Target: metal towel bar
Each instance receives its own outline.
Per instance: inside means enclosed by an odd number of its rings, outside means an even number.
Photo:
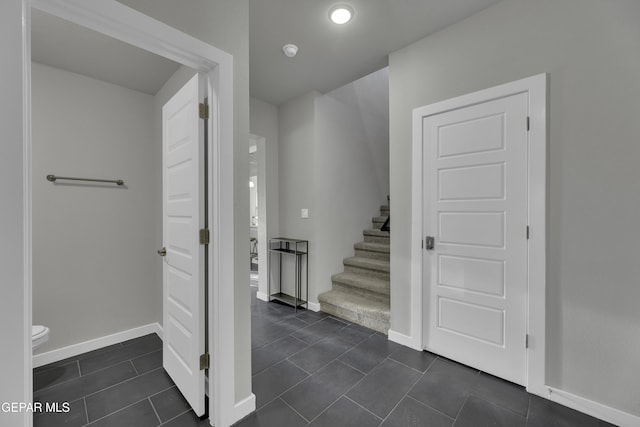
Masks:
[[[124,180],[117,180],[95,179],[88,178],[66,177],[58,176],[51,174],[46,177],[49,182],[55,182],[60,179],[65,180],[87,181],[94,182],[99,182],[114,183],[120,186],[124,185]]]

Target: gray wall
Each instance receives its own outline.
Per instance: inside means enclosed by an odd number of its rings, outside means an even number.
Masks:
[[[314,166],[315,232],[313,257],[314,263],[312,301],[317,301],[317,295],[331,289],[331,275],[343,271],[343,258],[354,256],[354,244],[363,240],[362,230],[372,228],[371,217],[380,215],[379,206],[386,203],[389,186],[388,72],[385,68],[316,98],[315,133],[313,156]]]
[[[318,214],[315,209],[314,198],[314,170],[315,164],[313,156],[314,150],[315,115],[315,98],[320,95],[315,90],[279,106],[278,113],[278,120],[279,142],[278,148],[279,188],[279,229],[281,236],[285,237],[309,240],[310,257],[308,261],[310,274],[315,271],[313,254],[316,250],[314,238]],[[293,295],[292,279],[294,275],[291,264],[284,262],[283,267],[283,290]],[[309,208],[309,219],[301,219],[301,208]],[[310,289],[314,286],[310,275]]]
[[[501,3],[390,55],[390,138],[391,207],[395,216],[391,244],[391,275],[392,330],[410,335],[409,284],[411,185],[411,112],[413,108],[547,71],[550,77],[549,202],[549,224],[547,262],[547,338],[548,384],[635,415],[640,415],[638,361],[640,357],[639,335],[640,267],[638,260],[640,233],[637,221],[640,204],[638,161],[640,157],[640,103],[640,54],[640,2],[629,0],[514,0]]]
[[[309,301],[318,303],[317,295],[331,289],[331,275],[343,271],[342,259],[354,255],[353,245],[363,239],[361,230],[372,227],[371,217],[379,215],[379,206],[385,202],[388,191],[388,78],[387,70],[383,69],[323,95],[313,91],[279,106],[279,159],[280,235],[309,240]],[[293,292],[291,281],[293,266],[284,264],[290,271],[284,273],[285,291]],[[301,219],[301,208],[309,208],[309,219]]]
[[[258,196],[259,200],[258,205],[261,218],[266,209],[267,223],[266,234],[262,234],[262,227],[259,227],[258,239],[259,261],[259,275],[259,291],[265,294],[267,293],[267,278],[265,273],[267,269],[267,257],[266,253],[268,238],[279,237],[279,222],[278,141],[278,107],[257,99],[251,98],[250,103],[250,130],[252,134],[264,138],[264,146],[259,145],[257,156],[259,160],[258,169],[258,186],[260,190]]]
[[[38,350],[44,352],[156,322],[161,322],[162,310],[158,299],[162,294],[162,285],[156,253],[159,211],[155,209],[154,198],[161,181],[154,180],[155,142],[153,108],[155,98],[146,94],[33,62],[32,69],[33,119],[33,323],[46,325],[51,329],[49,341]],[[125,186],[61,182],[53,184],[45,179],[47,174],[115,179],[124,179]]]
[[[247,283],[247,243],[249,239],[248,186],[245,181],[248,174],[249,95],[249,35],[248,0],[183,0],[179,2],[172,0],[118,0],[122,3],[231,54],[234,60],[234,163],[234,182],[225,184],[234,186],[234,225],[235,245],[233,251],[235,258],[235,335],[235,359],[236,401],[246,398],[251,392],[249,290]]]
[[[22,17],[22,2],[17,0],[0,2],[0,51],[2,55],[2,77],[0,81],[0,126],[2,130],[2,154],[0,158],[0,179],[4,184],[0,186],[0,261],[0,286],[2,290],[0,301],[0,339],[2,343],[2,362],[0,366],[0,402],[26,402],[30,400],[32,375],[28,368],[31,351],[31,341],[27,323],[30,312],[24,313],[25,305],[29,306],[30,295],[25,290],[24,284],[30,273],[30,256],[24,252],[24,241],[29,238],[29,225],[23,220],[28,200],[24,198],[25,177],[29,174],[24,169],[24,144],[25,132],[24,123],[27,119],[23,107],[23,71],[29,59],[23,56]],[[3,413],[0,425],[5,426],[26,425],[30,415],[25,413]]]

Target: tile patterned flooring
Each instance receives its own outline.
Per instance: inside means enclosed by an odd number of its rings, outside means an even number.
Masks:
[[[321,313],[300,310],[296,313],[288,306],[256,300],[256,287],[251,287],[252,347],[252,381],[258,410],[235,425],[239,427],[353,426],[410,427],[426,426],[441,427],[481,427],[485,426],[526,427],[586,427],[611,426],[604,422],[529,394],[523,388],[427,352],[418,352],[388,341],[384,335]],[[101,426],[135,427],[158,426],[185,427],[210,425],[196,417],[161,366],[161,341],[155,334],[128,341],[39,368],[34,370],[35,401],[70,402],[71,410],[65,414],[39,414],[34,417],[34,426]]]

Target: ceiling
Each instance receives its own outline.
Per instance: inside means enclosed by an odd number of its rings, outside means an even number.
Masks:
[[[252,97],[277,105],[311,90],[315,89],[323,93],[341,86],[382,68],[388,64],[388,55],[392,52],[467,17],[497,2],[497,0],[281,0],[250,0],[250,92]],[[354,16],[350,23],[340,26],[332,23],[328,18],[329,9],[337,3],[347,4],[354,9]],[[291,59],[282,54],[281,47],[287,43],[295,43],[299,48],[298,55]]]
[[[394,51],[471,15],[500,0],[345,0],[355,11],[352,21],[342,26],[331,23],[328,18],[329,8],[336,4],[336,0],[250,0],[250,92],[252,97],[277,105],[312,90],[327,92],[387,66],[389,53]],[[34,9],[32,13],[32,57],[34,61],[91,77],[154,95],[180,65],[172,61]],[[296,58],[287,58],[280,50],[285,43],[295,43],[299,48]]]
[[[44,64],[150,94],[155,95],[158,91],[180,66],[178,63],[70,22],[56,17],[36,9],[32,9],[32,60]]]

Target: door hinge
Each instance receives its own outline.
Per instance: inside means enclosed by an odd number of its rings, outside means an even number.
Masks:
[[[526,229],[526,239],[528,240],[530,236],[530,228],[527,224]]]
[[[530,335],[526,334],[525,339],[525,348],[529,348],[529,336]]]
[[[531,117],[527,116],[526,121],[526,128],[528,132],[530,129],[530,118]]]
[[[200,229],[199,232],[199,240],[200,244],[205,245],[210,243],[210,233],[209,229]]]
[[[210,355],[209,353],[205,353],[200,356],[200,370],[210,369]]]
[[[202,119],[207,120],[209,117],[209,108],[208,104],[204,103],[200,103],[199,106],[199,118]]]

